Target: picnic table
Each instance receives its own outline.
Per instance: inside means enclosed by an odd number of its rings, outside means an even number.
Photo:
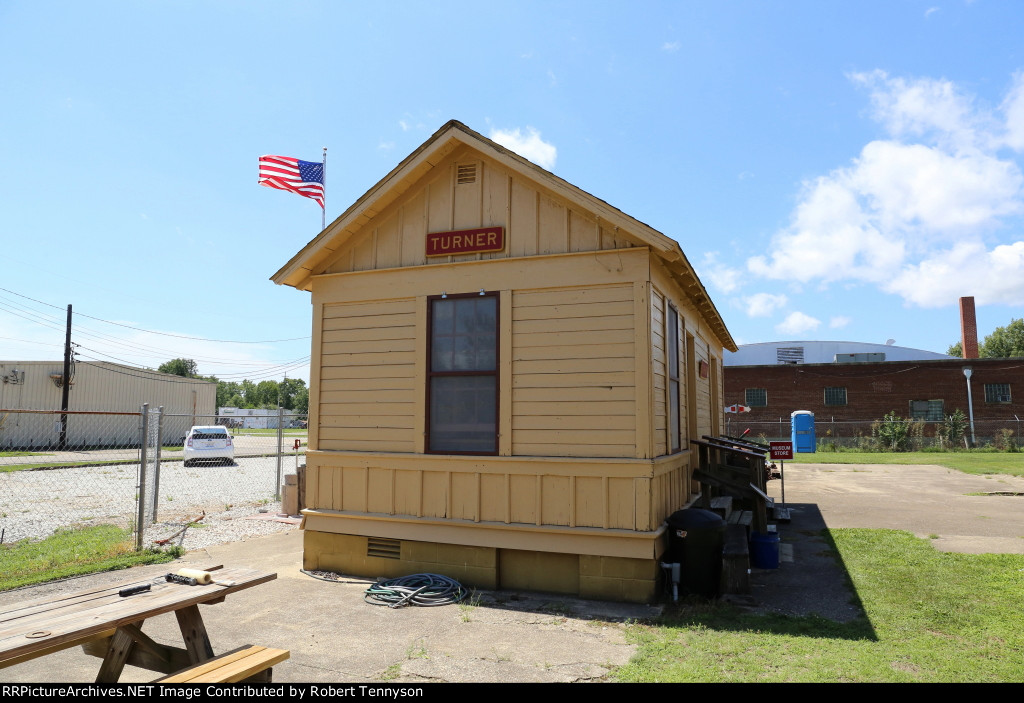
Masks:
[[[216,581],[205,585],[192,585],[166,581],[164,575],[108,586],[100,586],[74,593],[62,594],[0,606],[0,669],[81,644],[86,653],[103,658],[95,683],[117,683],[126,663],[166,674],[211,661],[215,656],[198,606],[223,602],[229,595],[276,579],[276,574],[247,569],[215,567],[205,567]],[[142,632],[143,623],[151,617],[174,612],[184,643],[184,648],[159,644]],[[121,596],[122,590],[148,586],[148,590]]]

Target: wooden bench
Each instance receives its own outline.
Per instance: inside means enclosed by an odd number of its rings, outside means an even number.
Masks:
[[[747,539],[747,529],[741,524],[728,524],[723,547],[723,560],[720,585],[720,594],[745,594],[750,593],[750,572],[749,551]]]
[[[270,683],[272,679],[272,666],[290,658],[290,651],[252,645],[248,645],[174,673],[158,680],[154,683],[234,683],[244,681]]]

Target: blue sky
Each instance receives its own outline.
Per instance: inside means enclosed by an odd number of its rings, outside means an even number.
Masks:
[[[457,119],[681,242],[738,343],[796,339],[849,339],[943,351],[959,338],[958,296],[975,295],[981,336],[1019,316],[1024,298],[1024,4],[1008,0],[565,2],[88,2],[0,0],[0,244],[0,359],[59,359],[65,306],[74,305],[78,357],[152,366],[179,355],[197,359],[201,372],[235,380],[308,376],[310,295],[272,284],[268,278],[320,230],[320,210],[314,201],[256,185],[258,155],[280,154],[316,161],[328,147],[327,219],[332,220],[449,119]]]

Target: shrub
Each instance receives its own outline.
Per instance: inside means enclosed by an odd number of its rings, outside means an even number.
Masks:
[[[938,428],[937,432],[942,446],[951,449],[958,449],[965,441],[966,433],[969,425],[967,419],[962,410],[957,409],[952,415],[948,416],[943,424]]]
[[[1004,428],[997,431],[993,438],[993,445],[998,451],[1015,452],[1019,452],[1019,447],[1014,436],[1014,430],[1008,428]]]
[[[884,416],[882,420],[872,423],[872,434],[882,451],[892,451],[896,452],[907,451],[910,432],[910,421],[900,418],[894,410]]]

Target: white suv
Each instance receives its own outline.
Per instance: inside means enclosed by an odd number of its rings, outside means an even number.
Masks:
[[[232,439],[225,426],[217,426],[195,426],[191,428],[185,438],[184,447],[184,466],[189,467],[201,460],[213,460],[217,463],[234,464],[234,451]]]

